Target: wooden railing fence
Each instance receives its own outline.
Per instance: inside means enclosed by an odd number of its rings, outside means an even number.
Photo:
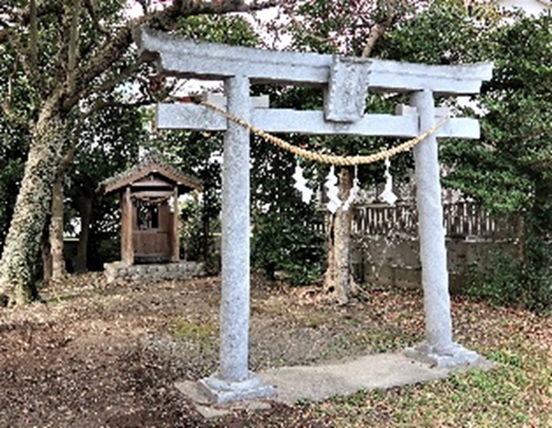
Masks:
[[[505,239],[515,236],[516,223],[513,216],[500,216],[492,215],[475,202],[458,202],[443,205],[444,225],[448,237],[459,237],[466,238],[470,237],[484,239]],[[393,206],[374,204],[357,206],[354,208],[352,224],[352,234],[357,237],[382,235],[386,236],[395,233],[417,236],[418,232],[418,214],[415,206],[408,204],[401,204]]]

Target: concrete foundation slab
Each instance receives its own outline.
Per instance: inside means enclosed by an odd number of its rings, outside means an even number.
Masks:
[[[445,378],[455,373],[468,371],[473,369],[488,370],[495,365],[480,356],[476,361],[453,367],[443,366],[419,362],[401,353],[390,353],[364,356],[356,359],[326,365],[284,367],[266,370],[257,374],[264,383],[275,387],[275,394],[267,398],[233,402],[224,404],[213,404],[200,388],[196,382],[184,382],[175,384],[178,389],[193,401],[198,411],[207,418],[219,417],[238,409],[260,410],[270,408],[270,403],[277,402],[291,405],[301,399],[320,401],[335,395],[347,395],[363,390],[384,389],[411,384],[422,383]]]

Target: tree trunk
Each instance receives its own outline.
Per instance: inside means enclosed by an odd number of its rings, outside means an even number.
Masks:
[[[58,172],[52,191],[51,219],[49,233],[50,240],[51,264],[51,281],[60,281],[64,279],[67,273],[65,268],[64,247],[63,235],[64,227],[64,201],[63,182],[64,176],[63,172]]]
[[[43,277],[43,283],[46,284],[50,282],[52,278],[52,253],[51,253],[49,237],[45,232],[44,234],[41,247],[42,247],[42,255]]]
[[[341,207],[333,214],[329,215],[329,227],[327,227],[328,264],[324,279],[324,291],[334,294],[339,304],[346,304],[351,296],[356,292],[356,285],[350,273],[349,264],[351,220],[352,214],[352,206],[345,212]],[[339,198],[344,202],[348,197],[353,184],[353,171],[352,167],[342,167],[339,172],[339,180],[338,184],[339,192]]]
[[[64,157],[58,170],[52,191],[52,196],[51,217],[49,230],[50,248],[51,254],[50,261],[52,265],[50,269],[52,281],[61,281],[67,276],[64,253],[64,242],[63,238],[64,226],[64,180],[66,172],[73,159],[75,149],[80,131],[80,125],[74,130],[72,143]],[[43,282],[47,283],[46,277]]]
[[[93,196],[83,195],[77,201],[81,219],[81,228],[77,250],[77,255],[75,261],[75,272],[83,272],[87,270],[87,253],[91,220],[92,212]]]
[[[46,103],[41,112],[33,134],[29,152],[21,185],[0,263],[0,296],[6,296],[9,305],[22,305],[29,301],[37,292],[35,281],[37,263],[40,251],[42,238],[48,216],[51,208],[52,190],[57,171],[60,165],[64,147],[65,124],[56,108],[56,100],[52,99]]]
[[[516,236],[517,246],[516,244],[518,260],[521,264],[525,264],[525,223],[523,213],[524,212],[518,211],[515,213],[516,225]]]

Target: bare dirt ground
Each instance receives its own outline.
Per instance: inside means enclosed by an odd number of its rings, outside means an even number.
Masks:
[[[174,387],[176,381],[195,380],[212,374],[218,366],[218,317],[220,282],[217,277],[178,282],[105,284],[101,274],[71,276],[67,282],[42,291],[44,302],[17,309],[0,309],[0,427],[132,427],[275,426],[331,426],[331,421],[302,411],[300,406],[273,405],[271,409],[260,412],[241,411],[219,420],[206,421]],[[316,288],[291,288],[252,279],[250,367],[255,370],[286,365],[315,363],[404,348],[419,341],[423,334],[423,317],[421,292],[369,291],[363,299],[345,307],[335,306],[321,299]],[[460,341],[464,341],[466,332],[472,331],[480,314],[476,308],[459,317],[455,327]]]

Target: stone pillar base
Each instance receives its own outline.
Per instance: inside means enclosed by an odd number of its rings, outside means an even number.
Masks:
[[[438,347],[432,346],[423,341],[421,344],[412,348],[405,349],[404,354],[408,357],[417,361],[423,363],[438,367],[452,367],[472,364],[478,361],[481,357],[475,352],[467,349],[458,344],[454,343],[445,347]]]
[[[254,372],[249,372],[248,378],[242,381],[235,382],[231,382],[220,379],[216,373],[208,378],[200,379],[198,382],[199,389],[205,395],[215,404],[223,404],[229,402],[269,397],[275,393],[275,389],[273,386],[264,384],[258,376]]]

